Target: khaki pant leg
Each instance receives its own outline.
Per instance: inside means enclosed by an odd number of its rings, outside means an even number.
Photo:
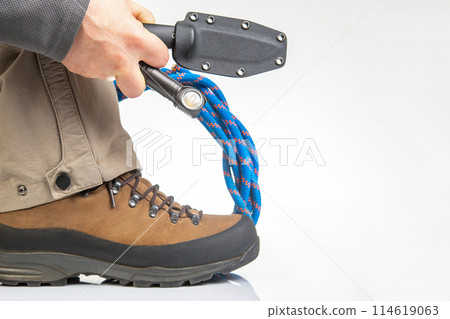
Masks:
[[[99,185],[133,169],[140,168],[134,153],[127,155],[127,143],[131,139],[121,126],[115,88],[111,82],[95,79],[88,79],[70,72],[61,64],[41,55],[0,43],[0,212],[23,209],[43,204],[64,198]]]

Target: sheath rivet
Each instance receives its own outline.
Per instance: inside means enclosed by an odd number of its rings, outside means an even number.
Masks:
[[[243,77],[245,75],[246,71],[242,66],[240,69],[239,67],[236,71],[236,74],[241,77]]]
[[[189,17],[191,21],[197,21],[198,19],[198,14],[196,13],[191,13]]]
[[[283,57],[279,57],[275,59],[275,63],[279,66],[280,66],[284,64],[284,60]]]
[[[203,62],[201,67],[203,67],[201,68],[205,71],[209,71],[211,67],[210,63],[208,62]]]
[[[245,20],[246,21],[242,21],[241,26],[244,30],[248,30],[249,29],[251,24],[250,23],[249,21]]]
[[[210,15],[206,18],[206,22],[209,24],[214,24],[215,20],[215,17],[211,15]]]
[[[279,33],[277,36],[277,40],[280,42],[284,42],[286,39],[286,35],[283,33]]]

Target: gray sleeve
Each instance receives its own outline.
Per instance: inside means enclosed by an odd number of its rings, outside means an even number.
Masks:
[[[15,46],[31,51],[43,54],[59,62],[64,59],[72,44],[77,34],[85,15],[90,0],[0,0],[0,41]]]

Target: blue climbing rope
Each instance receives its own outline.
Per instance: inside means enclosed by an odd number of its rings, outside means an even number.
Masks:
[[[256,224],[260,215],[261,205],[261,197],[258,183],[259,169],[257,153],[254,143],[248,131],[244,126],[230,111],[225,97],[222,92],[214,82],[200,75],[194,74],[187,70],[177,65],[170,69],[162,69],[160,70],[181,84],[194,87],[203,92],[207,101],[197,118],[223,149],[223,172],[226,185],[235,205],[233,213],[243,214],[249,216]],[[127,99],[116,85],[119,101]]]

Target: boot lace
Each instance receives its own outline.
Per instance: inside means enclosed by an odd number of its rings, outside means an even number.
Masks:
[[[140,195],[137,190],[141,177],[141,171],[134,171],[126,180],[115,179],[105,184],[110,194],[113,209],[115,206],[114,196],[118,194],[121,188],[127,184],[131,184],[132,181],[134,181],[130,195],[129,206],[133,208],[137,206],[140,200],[146,198],[151,192],[149,216],[155,218],[159,210],[162,210],[167,204],[168,208],[164,212],[168,212],[171,222],[175,224],[178,222],[179,218],[185,215],[190,218],[194,225],[198,225],[202,216],[202,210],[197,213],[192,213],[193,209],[188,205],[177,205],[178,207],[174,207],[175,202],[173,196],[167,196],[159,191],[159,184],[152,185]],[[162,203],[156,204],[156,198],[162,199]]]

